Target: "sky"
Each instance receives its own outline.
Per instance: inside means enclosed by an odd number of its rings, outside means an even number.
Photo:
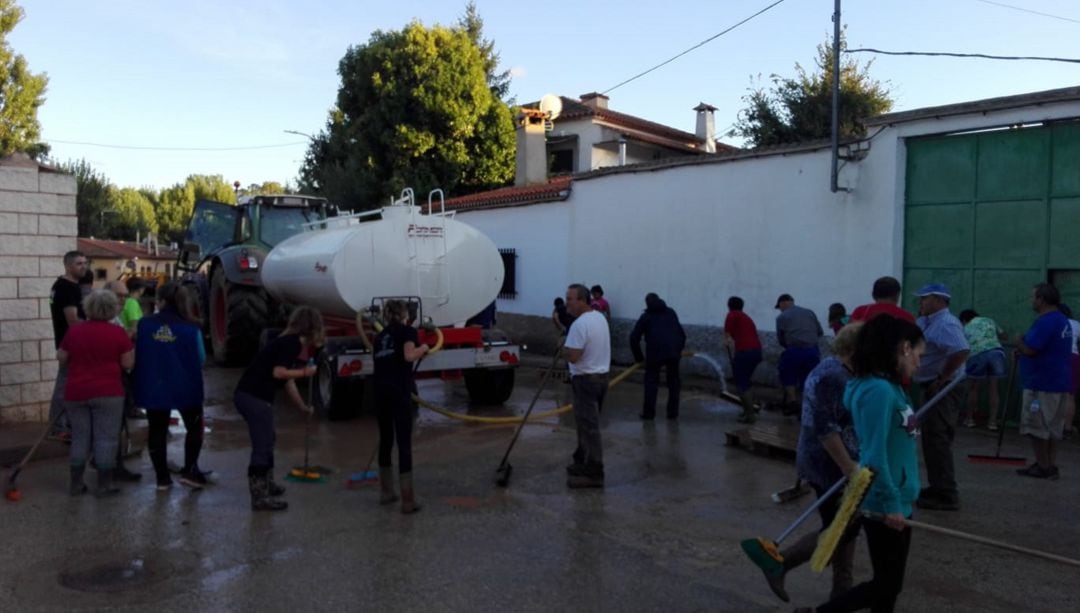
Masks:
[[[7,39],[16,52],[25,56],[33,72],[46,72],[50,80],[39,119],[55,160],[85,159],[117,186],[167,187],[192,174],[218,174],[246,185],[266,181],[295,181],[307,140],[284,130],[313,134],[322,129],[339,87],[338,62],[349,47],[364,44],[374,30],[396,30],[416,19],[427,25],[454,24],[463,12],[466,0],[246,0],[169,2],[165,0],[21,0],[26,16]],[[816,47],[831,35],[833,0],[787,0],[743,25],[642,78],[609,91],[613,86],[707,39],[771,4],[774,0],[668,0],[662,3],[597,0],[523,2],[476,0],[487,38],[495,42],[502,68],[513,71],[511,93],[519,103],[535,101],[548,92],[575,98],[592,91],[607,92],[610,108],[691,132],[696,128],[693,107],[703,101],[716,107],[716,129],[723,132],[735,123],[749,89],[774,74],[793,77],[795,63],[812,66]],[[1055,18],[998,6],[995,0],[845,0],[843,10],[849,47],[1080,58],[1080,4],[1072,0],[1000,0],[1004,3],[1059,17]],[[876,56],[870,73],[890,86],[897,111],[1079,85],[1080,64]]]

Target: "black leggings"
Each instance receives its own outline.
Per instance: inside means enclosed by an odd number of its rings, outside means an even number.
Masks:
[[[379,449],[379,467],[392,467],[392,451],[395,438],[398,446],[399,474],[411,473],[412,467],[411,438],[412,434],[413,412],[411,394],[402,393],[395,389],[382,389],[376,387],[376,410],[380,436]]]
[[[861,584],[816,609],[820,613],[856,611],[869,608],[873,613],[890,613],[894,610],[896,601],[902,589],[911,538],[911,527],[906,527],[901,531],[897,531],[877,521],[863,520],[863,526],[866,533],[869,552],[873,569],[873,580]]]
[[[167,463],[167,442],[171,411],[161,410],[147,410],[148,430],[148,451],[158,478],[166,478],[169,474]],[[203,442],[203,406],[179,410],[187,432],[185,440],[185,458],[183,467],[185,471],[194,467],[197,463]]]

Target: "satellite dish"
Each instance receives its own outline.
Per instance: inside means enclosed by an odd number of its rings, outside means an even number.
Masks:
[[[547,115],[547,120],[554,120],[561,114],[562,106],[561,98],[553,94],[546,94],[541,99],[539,103],[539,110]]]

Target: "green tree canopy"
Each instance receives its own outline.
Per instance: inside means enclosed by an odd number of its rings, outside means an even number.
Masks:
[[[338,67],[341,82],[336,106],[330,113],[326,129],[314,139],[300,172],[301,192],[323,195],[342,208],[358,210],[376,207],[408,185],[421,194],[438,187],[456,195],[503,185],[514,178],[514,132],[509,108],[492,90],[490,57],[475,42],[481,35],[479,29],[472,34],[461,27],[426,27],[415,21],[399,31],[375,31],[365,45],[349,48]]]
[[[817,47],[816,72],[810,73],[796,63],[796,78],[783,78],[775,74],[770,77],[772,85],[768,91],[760,86],[744,98],[748,106],[740,112],[734,133],[745,138],[755,147],[810,141],[828,138],[831,133],[833,46],[827,42]],[[852,59],[841,59],[839,92],[840,138],[863,137],[866,132],[863,120],[889,111],[893,104],[885,84],[873,79],[868,73],[873,60],[863,65]],[[846,48],[846,41],[841,37],[841,52]]]
[[[17,152],[26,152],[38,160],[48,153],[48,146],[40,142],[40,125],[37,118],[37,110],[43,104],[47,80],[46,75],[32,73],[25,58],[14,52],[7,42],[8,36],[24,16],[24,11],[12,0],[0,0],[0,157]]]
[[[105,218],[111,206],[108,192],[110,183],[104,175],[96,170],[84,159],[59,164],[59,169],[75,177],[77,186],[76,205],[78,235],[82,237],[107,238],[109,225]]]
[[[236,195],[233,187],[225,181],[221,175],[202,175],[194,174],[188,176],[183,183],[178,183],[161,191],[156,207],[157,219],[160,225],[160,239],[162,243],[181,241],[190,219],[196,200],[206,199],[233,205],[236,200]]]
[[[108,190],[111,209],[115,214],[106,219],[105,223],[109,225],[111,239],[134,240],[139,237],[144,238],[149,234],[158,233],[158,224],[151,201],[138,189],[128,187],[120,189],[111,186]]]

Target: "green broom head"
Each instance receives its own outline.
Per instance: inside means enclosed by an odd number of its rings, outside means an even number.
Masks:
[[[860,466],[851,476],[843,492],[838,511],[832,523],[820,534],[817,547],[810,560],[811,568],[814,572],[820,573],[827,567],[841,539],[866,495],[874,477],[872,469]]]
[[[751,560],[756,565],[768,575],[779,576],[783,574],[784,568],[783,564],[784,559],[778,549],[777,544],[769,540],[758,537],[741,541],[741,546],[743,550]]]

